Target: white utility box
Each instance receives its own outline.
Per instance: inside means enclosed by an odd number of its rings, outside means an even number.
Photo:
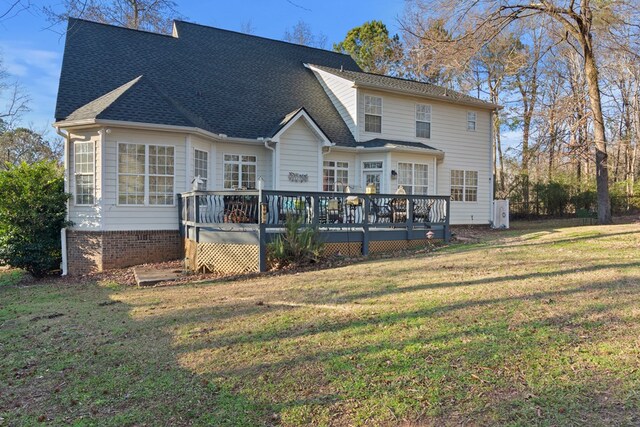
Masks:
[[[509,229],[509,199],[505,200],[493,200],[493,223],[492,227],[494,228]]]

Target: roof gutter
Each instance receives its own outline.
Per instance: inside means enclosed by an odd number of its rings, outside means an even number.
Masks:
[[[427,149],[407,147],[396,145],[390,145],[382,147],[374,147],[370,148],[362,146],[352,147],[346,147],[336,145],[332,148],[336,151],[354,152],[358,153],[365,152],[371,153],[390,152],[404,152],[431,155],[439,159],[443,159],[445,155],[444,151],[433,149]]]
[[[220,142],[228,141],[246,144],[256,144],[257,139],[233,137],[230,137],[224,134],[218,134],[201,129],[197,127],[157,124],[151,123],[96,119],[83,119],[85,120],[56,121],[53,125],[56,129],[61,128],[75,128],[79,129],[97,126],[107,126],[131,128],[142,130],[150,130],[174,132],[181,132],[199,135]]]

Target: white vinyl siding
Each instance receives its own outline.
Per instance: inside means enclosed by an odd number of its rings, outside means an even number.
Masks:
[[[205,190],[207,189],[209,170],[209,153],[203,150],[195,149],[194,152],[194,180],[197,176],[202,182],[198,184],[198,190]]]
[[[451,224],[486,224],[490,222],[492,194],[492,178],[491,137],[490,132],[491,116],[488,110],[481,109],[473,110],[476,114],[476,132],[467,131],[467,112],[472,110],[467,106],[438,100],[428,100],[419,97],[383,92],[361,88],[359,92],[358,124],[364,122],[364,95],[377,95],[384,96],[384,111],[382,133],[378,134],[365,132],[362,126],[360,134],[362,142],[375,138],[404,141],[420,142],[443,152],[443,156],[433,165],[429,162],[431,177],[429,191],[433,195],[450,195],[450,170],[469,170],[478,171],[477,203],[456,203],[451,212]],[[417,138],[415,131],[415,106],[422,103],[432,105],[431,117],[432,123],[430,139]],[[415,161],[400,155],[402,153],[392,153],[389,174],[385,173],[385,177],[390,175],[390,169],[397,170],[394,160],[410,162]],[[398,180],[392,180],[390,190],[394,191]],[[362,175],[358,170],[358,178]],[[434,179],[434,170],[437,175]]]
[[[478,196],[478,171],[451,170],[451,201],[472,202],[477,202]]]
[[[232,154],[224,154],[223,173],[223,185],[224,189],[244,189],[251,190],[256,188],[257,170],[257,156]]]
[[[74,142],[74,167],[75,189],[75,205],[93,205],[95,201],[95,144],[92,140],[85,142]]]
[[[475,131],[476,129],[477,120],[477,116],[476,112],[473,112],[469,111],[468,113],[467,111],[467,130],[470,131]]]
[[[416,138],[424,138],[429,139],[431,136],[431,113],[432,109],[431,105],[421,104],[416,104],[415,118],[416,134]]]
[[[163,205],[172,206],[174,202],[175,156],[175,148],[171,146],[152,145],[127,143],[118,143],[118,150],[117,170],[118,178],[118,205]]]
[[[342,191],[345,187],[349,185],[349,162],[333,161],[323,161],[323,191]]]
[[[366,132],[378,133],[382,133],[382,116],[383,112],[382,101],[382,97],[380,97],[365,95],[364,106],[365,104],[365,118],[364,123]]]
[[[408,163],[398,162],[398,185],[403,187],[408,194],[415,194],[424,195],[428,194],[429,174],[429,168],[427,164],[415,163]]]
[[[277,169],[279,190],[292,191],[321,191],[322,170],[321,142],[318,136],[312,130],[303,118],[300,118],[282,133],[277,147],[278,165]],[[294,181],[289,179],[289,173],[301,175],[306,175],[307,181]]]
[[[328,96],[353,135],[357,138],[356,117],[356,90],[353,86],[353,82],[326,72],[321,70],[313,70],[317,78]]]

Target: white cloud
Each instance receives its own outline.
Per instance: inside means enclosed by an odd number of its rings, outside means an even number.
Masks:
[[[38,127],[43,127],[52,122],[53,118],[62,58],[62,52],[51,50],[43,49],[31,42],[10,40],[0,40],[0,54],[3,66],[8,73],[10,80],[17,80],[31,99],[29,106],[31,111],[25,115],[23,121],[27,123],[32,123]],[[0,105],[4,105],[5,101],[6,94],[0,94]]]

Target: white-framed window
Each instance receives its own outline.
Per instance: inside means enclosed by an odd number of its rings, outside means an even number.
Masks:
[[[95,201],[95,145],[93,141],[85,142],[74,142],[74,164],[75,186],[75,205],[93,205]]]
[[[398,164],[398,186],[402,185],[407,194],[417,194],[424,195],[428,194],[429,172],[429,168],[427,164],[400,162]]]
[[[365,109],[365,132],[381,133],[382,117],[382,98],[375,96],[365,95],[364,99]]]
[[[224,189],[256,189],[257,165],[257,157],[253,155],[224,154],[223,159],[223,185]]]
[[[198,184],[198,190],[207,190],[209,163],[209,153],[206,151],[195,149],[194,152],[194,177],[199,177],[203,182]]]
[[[118,205],[165,205],[169,206],[174,204],[175,147],[171,146],[124,143],[118,143]]]
[[[349,183],[349,163],[341,161],[323,161],[323,191],[342,191]]]
[[[478,189],[478,171],[451,170],[451,201],[475,202],[477,201]]]
[[[363,164],[363,182],[365,186],[366,186],[372,183],[374,184],[376,189],[376,193],[380,193],[381,189],[383,168],[383,161],[364,161]]]
[[[476,130],[477,116],[476,112],[469,111],[468,113],[467,111],[467,130],[470,131],[474,131]]]
[[[423,104],[416,104],[416,137],[421,138],[430,138],[431,132],[431,114],[432,110],[431,105]]]
[[[174,202],[174,151],[174,147],[168,146],[164,146],[148,145],[148,163],[149,167],[148,176],[149,183],[148,188],[148,203],[151,205],[172,205]]]

